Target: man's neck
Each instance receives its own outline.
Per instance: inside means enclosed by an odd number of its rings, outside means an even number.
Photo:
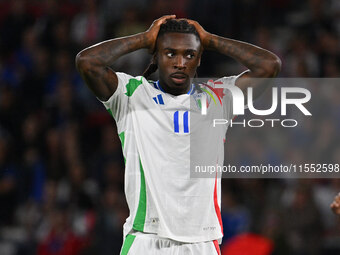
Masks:
[[[192,87],[191,83],[189,83],[189,85],[182,88],[170,88],[166,83],[159,80],[157,83],[159,87],[159,89],[163,91],[164,92],[168,93],[172,95],[177,96],[185,94],[188,94]]]

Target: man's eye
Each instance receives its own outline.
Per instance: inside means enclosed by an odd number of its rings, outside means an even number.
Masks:
[[[171,52],[170,52],[166,54],[168,58],[169,57],[173,57],[175,55]]]
[[[188,53],[187,58],[190,59],[194,58],[195,55],[193,54],[189,54]]]

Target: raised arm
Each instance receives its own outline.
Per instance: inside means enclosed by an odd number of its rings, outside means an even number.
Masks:
[[[175,15],[167,15],[155,20],[147,31],[135,35],[113,39],[102,42],[87,48],[78,53],[76,57],[76,67],[83,79],[91,90],[100,100],[105,101],[109,99],[112,94],[116,91],[118,84],[118,80],[115,72],[111,68],[112,64],[120,57],[126,54],[142,48],[147,48],[151,52],[154,48],[160,25],[168,19],[175,18]]]
[[[281,68],[281,61],[276,55],[269,51],[248,43],[243,42],[222,37],[212,34],[204,30],[202,26],[195,21],[189,20],[188,22],[194,25],[200,36],[204,49],[215,51],[233,58],[248,68],[249,70],[242,75],[236,82],[236,85],[244,91],[250,86],[254,87],[254,80],[248,78],[269,78],[276,77]]]

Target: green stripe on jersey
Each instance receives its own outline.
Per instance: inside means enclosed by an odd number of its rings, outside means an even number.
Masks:
[[[198,98],[197,102],[200,109],[202,109],[201,100],[199,99]]]
[[[118,134],[121,141],[123,155],[124,159],[124,163],[126,164],[126,159],[124,155],[124,151],[125,139],[125,132],[120,132],[122,133]]]
[[[120,132],[122,133],[118,134],[121,141],[122,146],[122,150],[124,150],[125,136],[125,132]]]
[[[138,86],[142,84],[142,77],[140,81],[136,79],[132,78],[133,79],[130,79],[128,83],[126,85],[127,92],[124,94],[129,97],[132,96],[132,95],[137,88]]]
[[[135,238],[136,238],[136,236],[128,234],[126,237],[122,248],[121,255],[127,255],[133,243]]]
[[[111,110],[112,109],[107,109],[107,110],[111,116],[112,117],[114,118],[113,114]]]
[[[140,165],[140,171],[141,179],[140,177],[141,182],[140,187],[140,193],[139,202],[138,206],[137,211],[133,225],[133,228],[134,230],[143,232],[144,230],[145,221],[146,215],[146,189],[144,173],[142,165],[140,160],[139,159]]]

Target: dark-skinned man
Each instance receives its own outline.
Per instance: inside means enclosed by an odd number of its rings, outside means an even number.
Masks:
[[[220,211],[221,187],[220,178],[190,178],[190,137],[200,134],[203,128],[192,124],[191,119],[200,114],[200,104],[189,104],[205,94],[192,82],[200,63],[203,50],[211,50],[233,58],[250,69],[237,76],[223,77],[217,81],[225,85],[238,87],[244,91],[251,85],[255,91],[263,91],[263,84],[250,83],[250,78],[267,78],[276,76],[281,66],[280,59],[271,52],[250,44],[217,36],[206,31],[195,20],[175,19],[175,15],[168,15],[154,21],[147,31],[131,36],[104,41],[81,51],[76,58],[76,66],[87,85],[115,119],[122,146],[125,163],[125,192],[130,214],[124,226],[124,243],[120,254],[196,254],[220,254],[219,246],[223,233]],[[112,70],[111,66],[121,56],[143,48],[153,54],[152,62],[143,75],[136,77]],[[217,143],[205,143],[205,151],[215,151],[209,160],[223,165],[223,140],[228,127],[217,130],[208,130]],[[230,93],[225,90],[221,99],[222,106],[210,104],[208,113],[213,112],[228,119],[232,118]],[[158,69],[159,80],[153,82],[146,79]]]

